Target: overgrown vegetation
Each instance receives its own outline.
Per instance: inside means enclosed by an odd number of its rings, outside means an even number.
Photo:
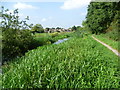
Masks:
[[[90,37],[88,35],[87,37],[81,38],[73,38],[63,43],[56,45],[50,45],[39,47],[35,50],[33,50],[29,51],[26,55],[19,59],[17,59],[13,62],[8,65],[3,66],[3,88],[54,88],[116,88],[120,87],[119,84],[119,79],[118,74],[119,72],[117,68],[118,66],[118,57],[109,50],[102,45],[98,43]]]
[[[54,32],[56,33],[48,33],[50,34],[46,33],[36,33],[34,36],[35,42],[36,40],[40,47],[41,46],[51,44],[55,42],[60,39],[66,38],[70,37],[68,35],[68,33],[60,33]],[[37,44],[36,43],[36,45],[37,45]]]
[[[39,46],[51,44],[59,40],[60,39],[68,38],[73,37],[83,37],[83,35],[81,31],[79,30],[74,31],[76,32],[66,32],[60,33],[56,32],[52,33],[36,33],[34,37],[36,41],[40,42],[39,43]]]
[[[120,19],[114,19],[114,20],[106,31],[108,32],[104,34],[105,37],[109,39],[115,40],[116,41],[120,41],[120,35],[119,37],[120,31],[120,26],[119,22],[120,24]]]
[[[1,13],[1,17],[2,19],[1,23],[2,37],[2,56],[3,62],[11,59],[26,52],[26,51],[30,49],[30,45],[32,44],[33,38],[31,34],[28,29],[29,29],[29,25],[26,22],[27,19],[28,21],[29,19],[27,16],[26,20],[23,21],[19,21],[18,10],[19,9],[14,10],[14,12],[12,13],[8,13],[10,14],[6,13],[10,10],[6,9],[3,8],[5,7],[3,7],[0,8],[2,9],[0,13]]]
[[[2,88],[120,88],[119,82],[120,80],[119,75],[120,71],[118,63],[119,63],[118,58],[115,54],[105,47],[91,38],[90,31],[95,34],[103,33],[100,35],[94,35],[99,39],[104,42],[116,49],[118,49],[117,45],[119,40],[116,35],[119,33],[119,2],[112,2],[108,3],[104,2],[91,2],[88,8],[87,20],[83,22],[83,27],[78,26],[78,27],[74,26],[71,28],[72,32],[64,33],[55,32],[53,33],[43,33],[44,31],[42,25],[38,24],[34,25],[29,25],[24,21],[19,21],[18,10],[16,9],[13,14],[9,14],[5,13],[9,10],[4,10],[3,7],[1,12],[3,20],[1,26],[3,33],[2,37],[3,45],[2,49],[3,51],[3,60],[9,60],[7,59],[25,54],[24,56],[17,58],[12,59],[12,61],[5,63],[2,67],[3,73],[0,77],[2,77]],[[69,40],[57,45],[55,44],[50,44],[58,40],[65,38],[70,38]],[[28,16],[25,20],[29,20]],[[57,29],[61,29],[58,26]],[[50,30],[47,27],[46,30]],[[109,38],[110,40],[106,39]],[[0,83],[1,85],[1,80]]]
[[[4,9],[3,5],[1,8],[1,13],[0,11],[2,21],[1,22],[0,30],[2,30],[2,34],[0,38],[2,39],[2,58],[3,64],[6,60],[7,61],[11,60],[16,57],[21,56],[27,52],[27,51],[35,48],[39,46],[43,45],[45,44],[37,40],[33,34],[38,33],[40,33],[44,31],[41,25],[40,24],[36,24],[34,27],[33,24],[29,25],[27,24],[27,20],[29,20],[29,17],[25,18],[25,20],[20,21],[20,19],[18,15],[19,15],[18,13],[18,9],[15,9],[13,12],[9,13],[8,14],[9,10],[10,9]]]
[[[2,17],[1,25],[2,26],[0,26],[3,33],[2,36],[3,36],[2,41],[2,52],[3,50],[2,54],[3,64],[5,60],[6,61],[10,61],[9,60],[14,58],[18,56],[22,56],[23,54],[29,50],[33,49],[39,46],[50,44],[58,40],[59,39],[70,37],[67,33],[65,33],[59,34],[58,32],[52,33],[50,35],[46,33],[46,34],[45,38],[43,35],[43,37],[39,37],[40,34],[44,32],[44,30],[41,24],[37,24],[33,26],[33,24],[29,25],[28,25],[26,20],[29,20],[29,17],[25,18],[25,20],[20,21],[18,14],[18,9],[14,10],[13,13],[8,13],[9,11],[9,9],[4,9],[4,7],[1,7],[1,9],[2,9],[0,13],[1,13],[1,19]],[[38,34],[38,36],[35,35]]]

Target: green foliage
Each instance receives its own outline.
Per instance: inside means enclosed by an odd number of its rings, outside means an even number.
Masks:
[[[76,31],[74,31],[73,36],[76,37],[81,38],[85,36],[88,36],[89,34],[89,33],[86,28],[87,27],[83,27],[77,26],[76,29]]]
[[[45,28],[46,32],[48,32],[50,28],[46,27],[48,28]]]
[[[7,61],[17,56],[19,56],[23,54],[30,49],[31,49],[30,46],[32,44],[33,38],[31,35],[31,34],[28,29],[29,29],[29,25],[25,22],[27,21],[19,21],[18,11],[17,9],[13,11],[15,12],[13,13],[9,13],[11,14],[6,13],[10,10],[6,9],[6,11],[3,6],[2,8],[1,16],[2,20],[1,22],[2,38],[2,54],[3,64],[5,60],[6,61]],[[26,19],[27,20],[29,20],[28,16]]]
[[[21,30],[11,29],[9,29],[3,32],[3,36],[2,41],[3,39],[2,43],[2,47],[3,61],[5,60],[3,59],[8,59],[9,57],[9,59],[14,57],[18,55],[20,55],[26,52],[29,48],[30,44],[32,44],[32,41],[33,39],[30,33],[31,32],[26,31],[28,30],[23,30],[19,31]]]
[[[40,46],[47,45],[47,44],[51,44],[51,40],[50,42],[51,37],[50,36],[46,36],[44,37],[35,37],[35,41],[37,41],[39,47]],[[36,43],[36,45],[37,45],[37,44]]]
[[[44,30],[41,24],[37,24],[32,27],[32,31],[30,32],[35,33],[35,32],[38,33],[44,33]]]
[[[73,32],[74,31],[78,29],[76,28],[78,27],[74,26],[71,28]]]
[[[55,28],[58,29],[62,29],[59,27]]]
[[[49,40],[52,42],[59,41],[57,40],[62,39],[72,37],[71,34],[72,33],[62,33],[58,35],[59,36],[53,37]]]
[[[53,37],[58,36],[59,33],[57,32],[53,32],[55,33],[51,33],[52,38]]]
[[[0,72],[0,89],[2,89],[2,73]],[[1,72],[3,70],[0,69]]]
[[[120,80],[118,76],[119,72],[117,68],[118,66],[118,57],[105,47],[91,38],[92,37],[85,37],[83,38],[73,38],[67,41],[57,45],[47,45],[42,47],[38,47],[36,50],[32,50],[26,53],[24,57],[18,59],[14,62],[10,63],[7,65],[3,66],[3,73],[2,77],[3,81],[2,83],[3,88],[120,88],[119,84],[119,80]]]
[[[109,27],[106,31],[108,32],[105,34],[107,38],[117,41],[120,41],[120,36],[119,38],[120,30],[120,23],[119,25],[120,21],[118,18],[117,20],[117,15],[114,17],[116,17]]]
[[[119,2],[91,2],[89,6],[88,7],[88,11],[86,19],[87,17],[87,21],[86,21],[89,28],[92,32],[93,33],[97,34],[101,33],[105,33],[107,28],[109,27],[114,18],[114,17],[116,14],[118,10],[118,8]]]
[[[116,31],[118,30],[114,30],[110,32],[109,31],[106,35],[105,33],[106,37],[109,37],[107,38],[112,39],[116,41],[120,41],[119,34],[120,32]]]
[[[39,33],[41,34],[36,33],[35,36],[35,41],[36,41],[40,42],[38,43],[39,45],[40,46],[53,43],[59,40],[60,39],[69,38],[67,37],[72,37],[75,35],[70,35],[73,33],[61,33],[56,32],[52,33],[48,33],[50,34],[46,33]]]

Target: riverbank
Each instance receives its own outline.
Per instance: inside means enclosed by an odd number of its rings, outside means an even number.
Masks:
[[[118,57],[105,47],[99,43],[98,43],[89,36],[86,36],[82,38],[78,38],[74,37],[67,41],[57,45],[54,44],[50,45],[46,45],[30,51],[25,54],[26,55],[18,59],[4,67],[3,68],[3,88],[31,88],[35,87],[40,88],[91,88],[118,88],[119,85],[118,80],[119,80],[117,76],[118,74],[117,68],[118,66]]]

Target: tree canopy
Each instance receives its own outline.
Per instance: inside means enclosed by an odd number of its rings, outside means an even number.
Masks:
[[[97,34],[101,33],[105,33],[106,31],[106,30],[114,19],[115,16],[117,15],[120,8],[119,2],[91,2],[89,6],[88,7],[88,11],[87,15],[86,20],[87,25],[92,32],[93,33]]]
[[[32,27],[32,32],[35,33],[35,32],[39,33],[43,33],[44,31],[44,30],[41,24],[37,24]]]
[[[72,29],[72,31],[77,30],[77,28],[78,27],[74,26],[70,29]]]

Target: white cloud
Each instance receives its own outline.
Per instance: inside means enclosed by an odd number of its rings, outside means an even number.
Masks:
[[[79,14],[83,16],[88,14],[86,13],[88,12],[83,12]]]
[[[36,9],[36,7],[34,7],[34,6],[23,3],[17,3],[13,6],[16,10],[17,8],[20,9]]]
[[[25,15],[23,13],[19,13],[18,16],[23,17]]]
[[[47,20],[48,19],[44,18],[40,21],[44,22],[47,21]]]
[[[67,10],[78,8],[85,6],[89,4],[91,0],[66,0],[62,6],[59,8]]]
[[[41,22],[45,22],[51,20],[52,18],[53,17],[49,17],[47,18],[42,18]]]

